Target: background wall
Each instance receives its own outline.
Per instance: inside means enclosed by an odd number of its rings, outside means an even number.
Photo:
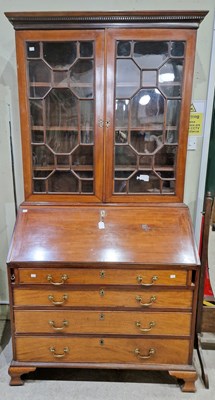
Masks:
[[[1,39],[0,52],[0,304],[6,304],[8,300],[6,269],[6,259],[15,220],[15,214],[10,146],[10,123],[11,125],[11,133],[14,151],[15,181],[16,181],[17,203],[19,204],[24,200],[23,193],[22,167],[18,99],[18,93],[16,75],[16,63],[14,29],[4,15],[5,11],[47,11],[98,10],[192,10],[209,10],[209,13],[198,29],[196,58],[193,89],[193,100],[206,100],[209,71],[212,34],[215,5],[214,0],[172,0],[123,0],[110,0],[106,1],[96,0],[53,0],[12,0],[8,1],[0,0],[0,35]],[[202,146],[202,138],[198,138],[196,151],[188,152],[184,201],[189,206],[193,219],[195,216],[195,211],[198,186],[200,162]],[[2,314],[5,308],[1,306]]]

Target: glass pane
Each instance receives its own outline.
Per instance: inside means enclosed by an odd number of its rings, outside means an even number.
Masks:
[[[44,133],[43,131],[39,131],[35,130],[33,131],[32,132],[32,142],[35,143],[43,143],[44,141]]]
[[[115,171],[115,178],[126,179],[127,179],[132,175],[134,171],[130,170],[131,171],[122,171],[119,170]]]
[[[28,42],[26,43],[27,57],[30,58],[39,58],[40,56],[40,43],[38,42]]]
[[[153,158],[152,156],[144,155],[145,156],[140,156],[139,161],[140,166],[142,167],[144,167],[142,166],[147,167],[152,169],[153,162]]]
[[[93,181],[82,181],[82,192],[85,193],[93,193]]]
[[[160,92],[156,89],[143,89],[137,93],[134,97],[131,102],[131,123],[132,127],[139,127],[143,126],[147,124],[163,124],[164,120],[164,99]]]
[[[178,130],[167,130],[166,135],[166,139],[167,143],[177,143],[178,141]]]
[[[142,171],[139,171],[130,179],[129,184],[129,193],[160,193],[160,179],[153,173],[154,172],[141,170]]]
[[[70,165],[70,157],[67,155],[60,155],[59,157],[59,154],[56,158],[57,164],[57,166],[65,166],[69,167]]]
[[[94,127],[94,101],[86,100],[81,100],[79,104],[80,104],[80,110],[81,126],[82,128],[87,130]]]
[[[32,147],[32,151],[33,165],[38,166],[44,166],[53,165],[54,163],[54,156],[52,152],[44,145],[37,145],[39,146],[33,145]]]
[[[137,161],[137,157],[134,151],[128,146],[115,146],[115,165],[123,165],[125,166],[136,165]]]
[[[179,85],[172,86],[170,85],[159,85],[159,89],[163,92],[166,97],[181,97],[181,86]]]
[[[126,59],[119,59],[118,61],[117,59],[116,72],[116,97],[124,97],[124,98],[132,96],[137,90],[140,86],[140,81],[141,77],[140,74],[140,70],[137,66],[133,61],[134,60]]]
[[[126,57],[130,56],[131,52],[131,42],[129,41],[119,41],[117,44],[117,56],[122,57]]]
[[[85,41],[87,42],[82,41],[81,43],[80,41],[80,56],[83,57],[92,57],[93,55],[93,42],[91,41]]]
[[[78,96],[82,98],[92,98],[94,93],[93,92],[94,64],[93,60],[78,60],[75,64],[71,69],[70,74],[70,81],[71,81],[70,85],[73,92]]]
[[[50,87],[46,86],[41,87],[35,86],[31,86],[30,89],[30,97],[33,98],[38,98],[42,99],[43,98],[47,95],[50,90]]]
[[[33,171],[33,176],[36,178],[47,178],[49,176],[52,171],[48,170],[47,171],[45,170],[46,171],[42,170],[37,170],[39,169]]]
[[[140,68],[151,69],[158,68],[164,61],[168,56],[168,42],[158,41],[139,41],[134,44],[134,58],[136,62],[140,67]]]
[[[172,126],[177,128],[178,126],[180,114],[181,101],[179,100],[168,100],[167,103],[167,111],[166,122],[167,126],[171,127]]]
[[[170,84],[173,82],[181,83],[182,79],[183,71],[183,61],[181,60],[170,60],[167,62],[160,68],[158,77],[159,83],[163,84],[167,83]]]
[[[184,42],[178,41],[176,41],[171,43],[171,56],[180,57],[184,56]]]
[[[117,130],[115,133],[115,143],[127,143],[128,141],[128,133],[127,131]]]
[[[176,163],[177,147],[175,146],[163,146],[161,150],[156,153],[155,158],[155,168],[158,169],[159,169],[160,166],[171,167],[169,166],[174,167]]]
[[[158,131],[150,131],[146,132],[142,131],[131,131],[131,144],[138,153],[152,153],[158,150],[163,144],[163,140],[162,131],[156,132]]]
[[[114,183],[114,192],[117,193],[126,193],[127,191],[127,182],[123,180],[115,180]]]
[[[50,81],[51,77],[51,71],[49,67],[41,60],[37,60],[33,61],[34,60],[28,62],[30,63],[28,65],[29,69],[29,79],[30,83],[41,82],[45,83]]]
[[[55,171],[49,179],[48,177],[48,191],[51,192],[63,192],[61,193],[70,192],[77,192],[79,191],[78,186],[79,181],[78,180],[73,174],[71,171]]]
[[[142,74],[142,86],[156,86],[157,82],[157,71],[143,71]]]
[[[80,145],[74,152],[72,155],[72,165],[93,165],[93,146],[82,146]]]
[[[46,192],[46,185],[44,180],[33,180],[33,192],[36,193]]]
[[[69,153],[75,148],[78,143],[78,132],[76,131],[47,131],[46,134],[46,142],[51,149],[56,153]]]
[[[43,125],[43,104],[41,100],[31,100],[30,103],[30,110],[31,126],[39,126]]]
[[[47,126],[60,126],[58,127],[66,126],[77,127],[78,123],[78,101],[76,97],[72,93],[69,89],[52,89],[48,96],[46,98],[46,116]]]
[[[54,84],[60,86],[60,85],[66,87],[68,86],[68,72],[66,71],[53,71],[53,78]]]
[[[127,128],[128,124],[128,120],[129,114],[128,115],[129,109],[129,101],[128,99],[124,100],[120,100],[116,99],[115,108],[115,127],[118,128],[118,127],[123,128]]]
[[[43,45],[43,54],[44,60],[46,60],[48,64],[54,68],[68,69],[75,60],[77,56],[77,43],[75,42],[61,42],[57,41],[59,42],[44,42]]]
[[[81,131],[81,144],[93,144],[94,140],[94,133],[88,129]]]

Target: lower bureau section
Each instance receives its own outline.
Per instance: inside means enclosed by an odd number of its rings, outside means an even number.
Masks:
[[[21,337],[15,338],[16,356],[16,361],[23,362],[38,362],[81,363],[114,363],[159,364],[189,364],[189,340],[170,339],[132,338],[88,337],[49,337],[35,336]]]

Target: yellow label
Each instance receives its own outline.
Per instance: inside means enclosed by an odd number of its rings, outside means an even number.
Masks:
[[[203,113],[197,112],[191,112],[190,115],[189,131],[189,135],[196,135],[194,136],[202,135],[203,116]]]

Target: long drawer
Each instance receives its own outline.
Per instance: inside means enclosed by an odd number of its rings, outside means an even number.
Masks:
[[[143,291],[141,290],[115,290],[107,288],[100,288],[96,290],[69,290],[34,289],[14,288],[14,292],[13,294],[15,306],[51,306],[58,307],[65,306],[86,308],[89,307],[118,307],[123,308],[128,307],[132,307],[145,309],[150,307],[155,308],[186,308],[190,309],[192,305],[192,290],[165,290],[161,291],[152,289]]]
[[[16,337],[16,361],[25,362],[62,362],[67,363],[71,362],[86,363],[129,363],[152,364],[188,364],[189,340],[169,339],[148,339],[136,338],[84,337],[44,337],[40,336],[35,337],[29,336],[27,337]]]
[[[66,268],[61,267],[59,268],[49,268],[45,269],[29,268],[20,268],[18,274],[19,284],[45,284],[49,283],[55,285],[80,284],[80,285],[91,284],[105,284],[128,285],[140,285],[144,286],[157,285],[169,285],[184,286],[190,284],[190,276],[186,270],[180,270],[173,267],[172,269],[131,269],[123,268],[119,269],[95,268]]]
[[[118,311],[75,311],[61,310],[57,311],[47,310],[43,311],[39,310],[16,310],[14,314],[15,322],[15,329],[17,334],[28,333],[44,333],[83,334],[98,334],[143,335],[164,335],[189,336],[191,327],[191,313],[173,312],[150,312],[132,311],[128,312]]]

